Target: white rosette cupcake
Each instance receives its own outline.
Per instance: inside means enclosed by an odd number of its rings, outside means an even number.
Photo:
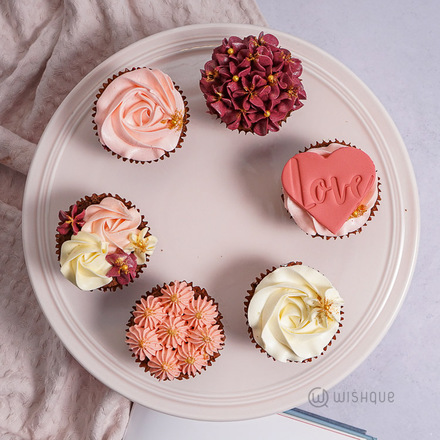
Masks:
[[[248,331],[252,341],[260,351],[277,361],[284,362],[308,362],[325,352],[340,331],[342,324],[342,309],[343,301],[338,292],[326,277],[319,272],[299,262],[292,262],[287,265],[272,269],[261,275],[252,285],[245,302],[245,309],[248,325]]]
[[[99,90],[93,111],[94,128],[102,146],[108,151],[125,161],[140,163],[152,162],[167,157],[178,148],[180,148],[186,134],[186,128],[189,118],[187,102],[179,87],[175,85],[170,77],[158,69],[140,68],[122,71],[107,80]]]
[[[123,199],[119,195],[103,194],[99,195],[93,194],[78,201],[66,211],[60,211],[56,237],[56,245],[60,266],[61,273],[71,282],[82,290],[115,290],[127,285],[140,275],[147,264],[149,257],[153,252],[158,239],[151,234],[144,218],[132,203]]]

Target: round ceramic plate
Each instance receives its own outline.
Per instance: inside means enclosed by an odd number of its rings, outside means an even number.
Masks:
[[[161,33],[135,43],[106,60],[83,79],[58,108],[41,139],[28,177],[23,210],[23,229],[26,261],[33,287],[46,316],[69,351],[95,377],[124,396],[147,407],[174,415],[205,420],[237,420],[272,414],[304,403],[313,387],[330,388],[356,368],[382,339],[403,301],[414,268],[419,234],[419,211],[416,184],[406,149],[393,123],[377,99],[353,73],[318,48],[289,35],[252,25],[194,25]],[[275,34],[283,46],[303,61],[303,81],[308,97],[304,107],[293,113],[280,131],[263,137],[230,131],[207,111],[199,86],[200,70],[224,36],[258,34],[261,30]],[[345,140],[365,150],[375,162],[382,184],[382,200],[378,212],[358,236],[329,241],[307,236],[294,223],[282,206],[280,175],[286,160],[309,144],[325,139]],[[243,305],[248,287],[262,271],[292,261],[300,261],[321,271],[333,282],[345,300],[343,329],[325,355],[305,364],[275,362],[259,352],[249,339]],[[82,292],[62,277],[55,252],[55,234],[59,210],[94,192],[116,193],[132,201],[143,212],[159,242],[146,270],[132,285],[117,293]],[[191,380],[159,382],[136,365],[125,343],[125,328],[135,301],[153,286],[174,280],[187,280],[204,287],[217,300],[224,318],[226,345],[216,363]],[[141,165],[120,161],[101,147],[92,128],[92,107],[98,88],[109,77],[123,69],[139,66],[157,67],[169,74],[187,96],[191,117],[183,147],[163,161]]]

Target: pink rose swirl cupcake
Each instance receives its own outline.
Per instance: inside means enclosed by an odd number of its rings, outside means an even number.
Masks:
[[[98,92],[93,114],[96,133],[103,147],[108,151],[125,161],[140,163],[152,162],[167,157],[178,148],[180,148],[186,134],[189,117],[187,102],[180,89],[167,74],[157,69],[141,68],[135,68],[121,72],[106,81]]]
[[[201,72],[200,88],[205,98],[209,113],[217,116],[229,129],[254,133],[261,136],[278,131],[285,120],[295,111],[303,106],[302,101],[306,99],[306,93],[300,78],[302,71],[302,62],[292,56],[289,50],[279,47],[279,41],[274,35],[262,33],[257,37],[251,35],[243,39],[235,36],[225,38],[220,46],[216,47],[213,51],[211,60],[207,62]]]
[[[136,361],[146,371],[159,380],[187,379],[201,373],[219,357],[225,341],[224,331],[218,306],[205,290],[200,287],[184,281],[175,281],[162,287],[157,286],[140,299],[133,308],[126,333],[126,341]]]
[[[66,211],[60,211],[56,237],[56,248],[62,274],[71,282],[82,290],[115,290],[127,285],[140,275],[145,267],[156,246],[157,238],[151,234],[144,218],[133,204],[117,195],[105,194],[93,194],[78,201]]]

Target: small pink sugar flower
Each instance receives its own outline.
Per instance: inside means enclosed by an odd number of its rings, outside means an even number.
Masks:
[[[182,373],[194,376],[196,373],[201,371],[203,367],[207,365],[209,357],[205,357],[200,350],[193,345],[188,343],[183,345],[178,348],[177,353],[178,353],[177,357],[179,366],[182,371]]]
[[[178,316],[172,316],[160,325],[157,330],[157,334],[160,341],[164,347],[171,348],[176,348],[184,342],[186,335],[187,337],[188,328],[185,323],[185,321]]]
[[[139,359],[142,362],[146,357],[150,357],[154,355],[156,351],[161,349],[161,346],[158,340],[157,336],[154,331],[150,329],[146,329],[140,326],[135,325],[130,327],[126,334],[126,341],[130,348]]]
[[[146,298],[141,298],[141,304],[136,304],[136,308],[133,313],[134,317],[134,322],[139,325],[145,327],[154,328],[158,324],[163,321],[166,315],[159,299],[151,295]]]
[[[78,209],[78,205],[74,205],[70,213],[60,210],[59,213],[59,218],[63,223],[57,227],[57,231],[62,235],[66,235],[72,230],[73,234],[76,235],[85,223],[83,219],[84,219],[85,211],[80,212],[82,213],[77,213]]]
[[[150,373],[155,377],[160,380],[172,380],[180,375],[181,373],[180,369],[179,369],[176,357],[176,352],[169,348],[158,351],[155,356],[151,357],[148,363],[148,367],[150,368]]]
[[[213,326],[202,326],[188,332],[188,341],[190,342],[200,349],[203,353],[204,350],[207,354],[212,355],[217,352],[221,349],[224,342],[224,335],[222,331],[217,324]]]
[[[113,253],[106,256],[107,262],[113,265],[107,273],[107,277],[116,277],[116,279],[121,285],[125,285],[129,284],[130,280],[136,276],[136,272],[137,264],[136,257],[132,254],[127,254],[119,249]]]
[[[189,326],[191,327],[208,326],[215,323],[216,319],[218,315],[217,307],[213,303],[212,299],[203,298],[200,296],[196,299],[192,299],[186,309],[183,317],[187,321]]]
[[[163,304],[167,311],[169,311],[173,313],[178,312],[182,312],[189,303],[190,300],[193,296],[193,289],[185,282],[175,281],[169,285],[165,285],[165,287],[161,289],[162,296],[161,299]]]

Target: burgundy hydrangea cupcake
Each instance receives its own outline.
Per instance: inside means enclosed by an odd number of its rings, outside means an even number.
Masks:
[[[161,287],[157,286],[140,299],[133,308],[126,333],[126,341],[132,353],[139,365],[159,380],[187,379],[198,375],[215,361],[224,345],[225,337],[218,306],[203,288],[184,281],[174,281]]]
[[[93,194],[78,201],[66,211],[60,210],[56,237],[58,257],[62,274],[75,285],[82,290],[115,290],[128,284],[140,275],[155,247],[158,240],[149,231],[146,221],[135,206],[118,195],[104,194],[99,195]]]
[[[209,113],[216,115],[229,129],[250,132],[263,136],[271,131],[275,132],[279,130],[281,125],[293,111],[303,106],[302,100],[306,99],[306,94],[300,78],[302,71],[302,64],[299,59],[292,57],[291,53],[286,49],[279,47],[279,41],[274,35],[262,33],[257,37],[251,35],[243,39],[233,36],[224,39],[221,45],[213,50],[212,59],[206,63],[201,72],[200,88],[206,100]]]

